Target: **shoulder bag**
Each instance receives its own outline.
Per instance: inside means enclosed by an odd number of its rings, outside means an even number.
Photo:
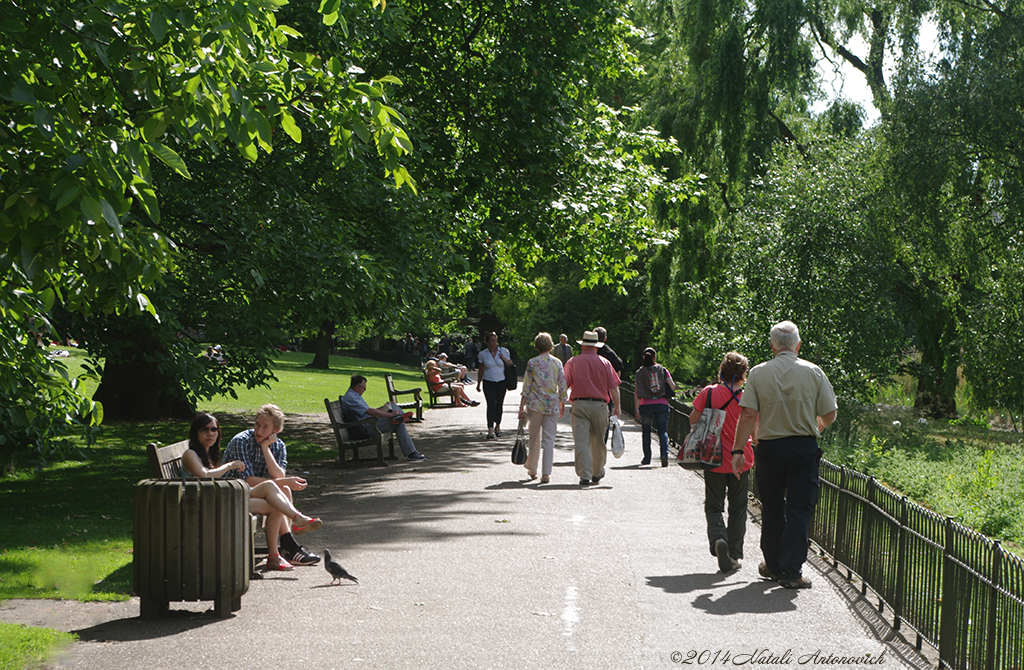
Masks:
[[[514,363],[507,365],[502,361],[504,367],[505,377],[505,386],[507,390],[511,391],[517,388],[518,377],[516,368]]]
[[[708,386],[706,395],[705,406],[697,422],[687,436],[677,456],[677,462],[685,469],[713,469],[722,465],[722,452],[721,433],[727,414],[725,408],[735,399],[738,403],[739,397],[730,389],[731,396],[721,408],[716,409],[710,404],[712,387]]]

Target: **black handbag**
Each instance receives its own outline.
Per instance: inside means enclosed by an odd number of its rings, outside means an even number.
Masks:
[[[516,465],[524,465],[527,460],[526,438],[523,426],[523,421],[521,421],[517,432],[517,436],[511,454],[511,462]]]
[[[505,365],[505,386],[507,390],[511,391],[516,389],[518,379],[515,365],[513,363],[509,365]]]

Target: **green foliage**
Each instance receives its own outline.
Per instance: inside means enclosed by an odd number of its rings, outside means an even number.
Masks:
[[[275,19],[278,2],[248,4],[217,0],[197,8],[176,1],[148,4],[115,1],[101,8],[86,2],[65,3],[56,9],[41,2],[6,3],[0,11],[0,116],[11,121],[0,130],[0,195],[4,199],[0,213],[0,314],[6,343],[0,382],[0,430],[15,450],[34,449],[42,460],[61,446],[62,424],[98,421],[99,409],[77,397],[58,377],[59,371],[30,349],[34,333],[52,334],[49,318],[53,304],[82,315],[157,312],[149,295],[174,266],[177,251],[163,230],[158,185],[160,166],[185,178],[192,176],[183,155],[192,146],[234,146],[250,161],[273,148],[274,127],[278,122],[292,140],[302,139],[296,119],[320,131],[340,161],[362,141],[373,146],[396,184],[412,183],[399,159],[411,149],[401,114],[386,104],[385,87],[394,78],[364,79],[313,53],[292,50],[288,42],[299,33]]]
[[[77,640],[76,635],[43,628],[33,628],[12,624],[0,623],[0,670],[20,670],[24,668],[41,667],[63,647]]]
[[[505,343],[511,345],[515,354],[525,359],[537,355],[532,341],[538,332],[549,332],[557,345],[560,333],[565,333],[575,352],[579,352],[578,341],[586,331],[602,325],[609,333],[609,344],[624,361],[638,361],[637,352],[649,345],[646,336],[650,329],[644,326],[650,317],[642,311],[643,284],[638,280],[627,280],[616,286],[604,284],[592,287],[583,286],[587,272],[568,260],[550,262],[538,267],[530,276],[529,291],[502,293],[493,299],[497,315],[509,325]]]
[[[994,538],[1024,544],[1024,508],[1018,493],[1024,484],[1024,445],[1018,434],[1000,432],[970,421],[918,423],[910,413],[895,413],[868,406],[846,405],[840,408],[839,419],[825,434],[826,459],[873,476],[919,503]]]

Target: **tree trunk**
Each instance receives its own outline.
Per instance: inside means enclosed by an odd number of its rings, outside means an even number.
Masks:
[[[918,373],[918,386],[914,407],[924,416],[932,418],[947,418],[952,419],[957,417],[956,392],[958,381],[957,372],[960,360],[960,348],[955,333],[955,323],[947,307],[937,304],[933,312],[918,314],[918,344],[921,355],[921,364]]]
[[[156,365],[145,360],[128,358],[120,360],[109,358],[105,361],[102,380],[93,397],[95,401],[103,403],[104,419],[149,420],[171,418],[190,419],[194,416],[195,408],[185,398],[176,382],[165,378]]]
[[[319,330],[313,341],[314,347],[314,358],[312,362],[306,366],[307,368],[318,369],[329,369],[329,356],[334,333],[336,329],[336,324],[325,320],[321,325]]]

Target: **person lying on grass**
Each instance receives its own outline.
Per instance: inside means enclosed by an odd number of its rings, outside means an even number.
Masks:
[[[322,525],[322,520],[301,514],[295,507],[289,497],[278,483],[270,479],[265,480],[250,486],[250,511],[267,516],[265,531],[268,547],[267,569],[280,570],[291,570],[294,565],[279,554],[278,545],[282,531],[288,532],[288,523],[292,524],[289,534],[299,535],[319,529]],[[206,413],[200,413],[194,419],[189,430],[189,448],[182,456],[182,466],[187,472],[200,479],[209,478],[219,478],[229,473],[243,472],[247,469],[243,460],[233,460],[220,465],[220,430],[216,418]]]

